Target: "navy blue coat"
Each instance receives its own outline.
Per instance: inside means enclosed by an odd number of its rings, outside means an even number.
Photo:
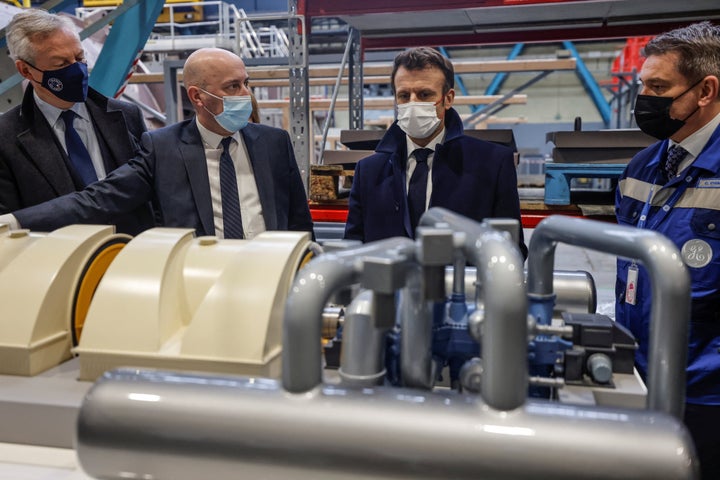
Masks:
[[[200,235],[215,235],[209,182],[204,148],[194,118],[147,133],[142,136],[143,154],[113,172],[105,179],[89,186],[84,190],[29,208],[13,212],[23,228],[46,231],[77,223],[111,223],[117,215],[130,211],[145,202],[152,200],[156,211],[157,225],[169,227],[192,228]],[[313,226],[305,192],[288,134],[284,130],[257,124],[248,124],[241,132],[253,169],[267,230],[289,230],[312,231]]]
[[[438,146],[433,159],[432,172],[432,192],[429,207],[443,207],[477,221],[487,218],[513,218],[520,221],[520,209],[516,175],[512,149],[464,135],[462,122],[456,111],[451,108],[446,112],[445,123],[446,130],[444,143]],[[405,133],[394,123],[388,130],[378,145],[374,154],[357,162],[349,201],[349,210],[344,237],[368,242],[396,236],[413,237],[407,205],[406,176],[407,143]],[[522,228],[520,249],[526,257],[527,250],[522,239]]]

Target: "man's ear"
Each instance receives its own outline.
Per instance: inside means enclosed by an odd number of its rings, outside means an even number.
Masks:
[[[702,85],[701,96],[699,100],[699,106],[704,107],[714,102],[719,100],[720,90],[720,81],[717,76],[711,75],[707,75],[702,81]]]
[[[200,89],[196,86],[190,86],[186,88],[186,92],[189,100],[197,107],[202,107],[203,103],[200,97]]]
[[[445,95],[445,109],[448,109],[452,107],[454,101],[455,93],[454,89],[450,89]]]
[[[18,72],[26,79],[31,80],[35,80],[32,76],[30,70],[30,66],[24,61],[19,59],[15,61],[15,65]]]

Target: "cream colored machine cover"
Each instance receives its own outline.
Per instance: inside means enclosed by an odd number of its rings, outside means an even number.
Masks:
[[[102,278],[93,298],[78,347],[74,351],[79,355],[81,380],[94,380],[108,369],[124,366],[231,373],[277,378],[280,374],[281,329],[286,297],[297,269],[308,252],[311,237],[305,232],[266,232],[251,240],[219,240],[214,237],[194,238],[192,229],[155,228],[138,235],[119,253]]]
[[[0,374],[34,375],[55,366],[71,357],[72,335],[70,321],[74,313],[76,292],[86,267],[108,245],[128,241],[130,236],[115,234],[113,226],[75,225],[59,229],[49,234],[32,234],[26,230],[8,231],[4,227],[0,232],[0,304],[2,308],[0,315]]]

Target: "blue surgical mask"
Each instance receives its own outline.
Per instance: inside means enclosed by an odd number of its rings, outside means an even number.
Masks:
[[[204,92],[209,95],[223,101],[223,111],[219,114],[215,115],[205,107],[206,111],[212,114],[219,125],[228,132],[235,132],[240,130],[247,125],[252,111],[252,103],[250,95],[240,96],[226,96],[220,97],[200,88]]]
[[[36,67],[29,62],[24,61],[33,68],[43,73],[43,77],[40,84],[54,95],[60,99],[69,102],[83,102],[87,99],[88,85],[88,68],[85,62],[76,62],[60,69],[52,70],[42,70]]]

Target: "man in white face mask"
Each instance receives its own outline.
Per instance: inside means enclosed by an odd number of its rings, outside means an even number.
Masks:
[[[362,160],[357,164],[349,201],[349,213],[344,237],[366,242],[396,236],[414,237],[420,215],[428,208],[434,206],[443,207],[478,221],[493,217],[514,218],[520,220],[520,212],[516,173],[511,149],[464,135],[461,117],[452,107],[454,96],[454,70],[450,61],[432,48],[420,47],[404,51],[395,58],[391,81],[397,105],[397,119],[382,138],[373,155]],[[521,230],[520,248],[524,256],[527,252]]]
[[[45,231],[76,223],[112,223],[117,216],[151,200],[156,208],[156,220],[159,226],[195,228],[197,235],[216,235],[222,238],[250,238],[266,230],[300,230],[312,232],[313,227],[305,192],[288,133],[284,130],[248,122],[252,108],[247,72],[243,61],[234,53],[216,48],[199,49],[189,56],[183,68],[184,84],[196,115],[189,119],[142,135],[143,154],[80,192],[14,212],[15,220],[0,215],[0,222],[18,223],[24,228]]]

